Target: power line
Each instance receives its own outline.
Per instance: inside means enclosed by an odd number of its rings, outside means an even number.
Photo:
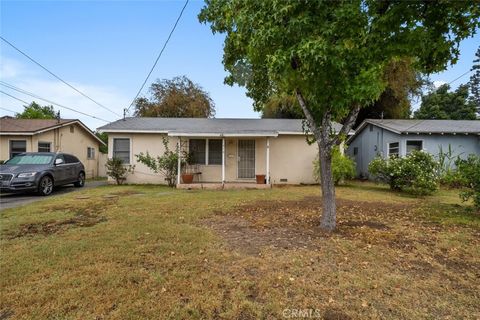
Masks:
[[[156,66],[166,47],[181,18],[186,7],[190,0],[186,0],[185,4],[181,10],[179,15],[173,26],[162,48],[153,65],[143,83],[129,106],[127,107],[126,112],[128,112],[133,104],[140,94],[153,71]]]
[[[449,85],[458,80],[469,73],[473,71],[474,70],[470,70],[466,72],[461,75],[448,83],[448,85]]]
[[[0,90],[0,93],[2,93],[14,99],[26,104],[26,105],[30,104],[24,100],[21,99],[9,94],[5,92]]]
[[[35,94],[15,86],[7,83],[3,81],[0,81],[0,85],[2,85],[8,88],[16,91],[29,96],[42,100],[46,102],[77,113],[96,119],[109,123],[110,121],[91,115],[74,109],[66,106],[47,99],[41,97]]]
[[[31,61],[43,69],[51,75],[72,89],[99,106],[105,109],[118,116],[120,116],[120,114],[119,114],[90,97],[64,80],[48,69],[38,62],[21,50],[7,40],[1,36],[0,35],[0,39],[1,39],[17,51],[23,55]]]
[[[14,114],[19,113],[17,112],[6,108],[0,107],[0,109],[4,110],[5,111],[10,112]],[[0,91],[1,93],[5,93],[2,91]]]

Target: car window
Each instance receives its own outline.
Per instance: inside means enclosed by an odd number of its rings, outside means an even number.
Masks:
[[[74,156],[68,154],[64,154],[65,161],[67,164],[72,163],[77,163],[79,162],[78,158],[77,158]]]
[[[56,158],[56,160],[59,159],[63,160],[63,163],[65,163],[65,159],[64,159],[63,155],[59,154],[61,155],[57,155]]]
[[[27,154],[22,154],[14,157],[7,161],[6,164],[13,165],[31,165],[38,164],[42,165],[45,164],[49,164],[52,160],[53,156],[51,155],[47,155]]]

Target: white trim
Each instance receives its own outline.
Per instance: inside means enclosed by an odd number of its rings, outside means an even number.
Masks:
[[[122,129],[118,129],[106,130],[98,129],[100,130],[96,130],[100,133],[158,133],[167,134],[168,132],[169,131],[163,130],[140,130]]]
[[[225,138],[222,138],[222,184],[226,183],[225,182]]]
[[[266,140],[266,184],[270,184],[270,148],[269,137],[267,137]]]
[[[386,154],[388,159],[390,156],[390,144],[392,144],[397,143],[398,145],[398,156],[400,157],[402,155],[401,152],[401,147],[400,149],[401,144],[400,141],[396,141],[392,142],[387,142],[387,145],[386,152],[387,150]]]
[[[181,181],[180,179],[181,177],[181,150],[180,152],[181,146],[181,139],[179,138],[177,142],[177,156],[178,160],[177,161],[177,185],[180,185]]]
[[[10,135],[27,136],[32,136],[36,133],[32,133],[16,132],[0,132],[0,136],[6,135]]]
[[[184,137],[206,137],[204,138],[213,137],[277,137],[279,133],[228,133],[224,134],[214,133],[192,133],[184,132],[180,133],[174,132],[176,133],[168,133],[168,136],[177,137],[183,136]]]

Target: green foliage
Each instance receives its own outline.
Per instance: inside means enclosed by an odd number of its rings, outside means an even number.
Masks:
[[[451,87],[447,84],[444,84],[437,89],[422,97],[422,102],[420,108],[414,113],[414,117],[418,119],[441,119],[464,120],[474,120],[478,118],[476,114],[477,110],[475,103],[469,97],[469,85],[461,85],[453,92],[449,91]]]
[[[100,145],[99,150],[100,152],[104,153],[108,153],[108,134],[105,132],[101,133],[97,131],[96,133],[95,131],[95,135],[106,144],[104,145]]]
[[[428,195],[438,190],[438,172],[439,164],[435,160],[433,156],[425,152],[415,150],[405,157],[393,157],[386,159],[379,157],[375,158],[369,165],[369,171],[377,180],[388,183],[391,189],[406,192],[415,195]]]
[[[336,186],[342,183],[346,180],[354,179],[356,173],[355,168],[355,163],[352,159],[347,156],[343,155],[340,151],[338,147],[335,147],[332,152],[332,171],[333,179]],[[320,164],[318,159],[313,161],[314,170],[313,174],[315,181],[320,182]]]
[[[262,108],[262,118],[274,118],[297,119],[304,119],[304,115],[301,109],[295,96],[291,95],[282,94],[272,96],[268,101]]]
[[[136,155],[137,161],[144,164],[150,169],[156,173],[160,173],[164,175],[167,182],[170,187],[174,187],[177,176],[178,166],[178,155],[177,150],[171,151],[168,145],[169,139],[164,137],[163,139],[164,151],[163,155],[155,157],[150,155],[148,151],[145,153],[141,152],[140,154]]]
[[[462,153],[458,154],[455,153],[451,145],[449,143],[448,149],[444,150],[440,145],[438,157],[439,167],[439,179],[441,185],[451,188],[457,188],[462,186],[462,182],[458,175],[457,171],[454,167],[455,162],[459,159]]]
[[[55,111],[53,107],[54,106],[41,106],[34,101],[27,106],[24,106],[24,111],[21,113],[16,114],[16,118],[21,119],[55,119],[56,117]]]
[[[473,75],[470,78],[469,84],[470,90],[472,96],[471,97],[472,102],[475,104],[477,110],[477,114],[479,114],[480,116],[480,47],[479,47],[476,52],[475,57],[471,71],[474,71]]]
[[[147,98],[143,97],[139,98],[135,101],[135,115],[142,117],[183,117],[206,118],[215,116],[215,106],[213,101],[207,92],[202,89],[199,85],[194,83],[185,76],[180,77],[176,77],[170,80],[168,79],[158,80],[150,86],[151,97]]]
[[[458,176],[463,185],[467,189],[461,190],[460,196],[464,202],[470,200],[468,199],[473,199],[475,206],[480,210],[480,156],[471,154],[466,160],[462,159],[458,159],[455,163],[457,168]]]
[[[134,166],[124,165],[122,160],[114,157],[115,158],[108,159],[106,163],[107,175],[115,180],[118,185],[122,184],[125,181],[127,174],[133,172],[134,168]]]

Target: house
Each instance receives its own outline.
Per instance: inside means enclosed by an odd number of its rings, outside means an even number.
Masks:
[[[74,119],[18,119],[5,116],[0,118],[0,160],[4,161],[22,152],[64,152],[72,154],[78,157],[80,161],[84,164],[87,178],[96,177],[105,175],[105,170],[104,166],[107,156],[99,152],[99,147],[105,144],[87,127],[81,121]]]
[[[437,157],[442,152],[452,151],[452,156],[464,158],[471,154],[480,155],[480,120],[393,120],[367,119],[357,128],[355,134],[347,140],[348,148],[346,153],[356,161],[357,175],[361,177],[368,177],[368,164],[377,156],[388,157],[392,155],[405,156],[413,150],[422,150],[428,152]]]
[[[315,184],[313,177],[313,161],[318,158],[318,150],[316,144],[308,144],[303,129],[302,120],[284,119],[214,119],[192,118],[128,118],[111,123],[99,128],[98,131],[109,133],[109,158],[114,157],[122,159],[126,164],[135,165],[134,172],[127,177],[127,183],[165,183],[164,179],[136,160],[135,154],[148,152],[155,157],[164,153],[163,138],[167,138],[170,150],[186,151],[192,155],[196,169],[195,183],[209,183],[255,183],[257,175],[265,175],[266,184]],[[177,186],[181,187],[182,181],[178,176]],[[339,130],[340,125],[336,124],[334,129]]]

